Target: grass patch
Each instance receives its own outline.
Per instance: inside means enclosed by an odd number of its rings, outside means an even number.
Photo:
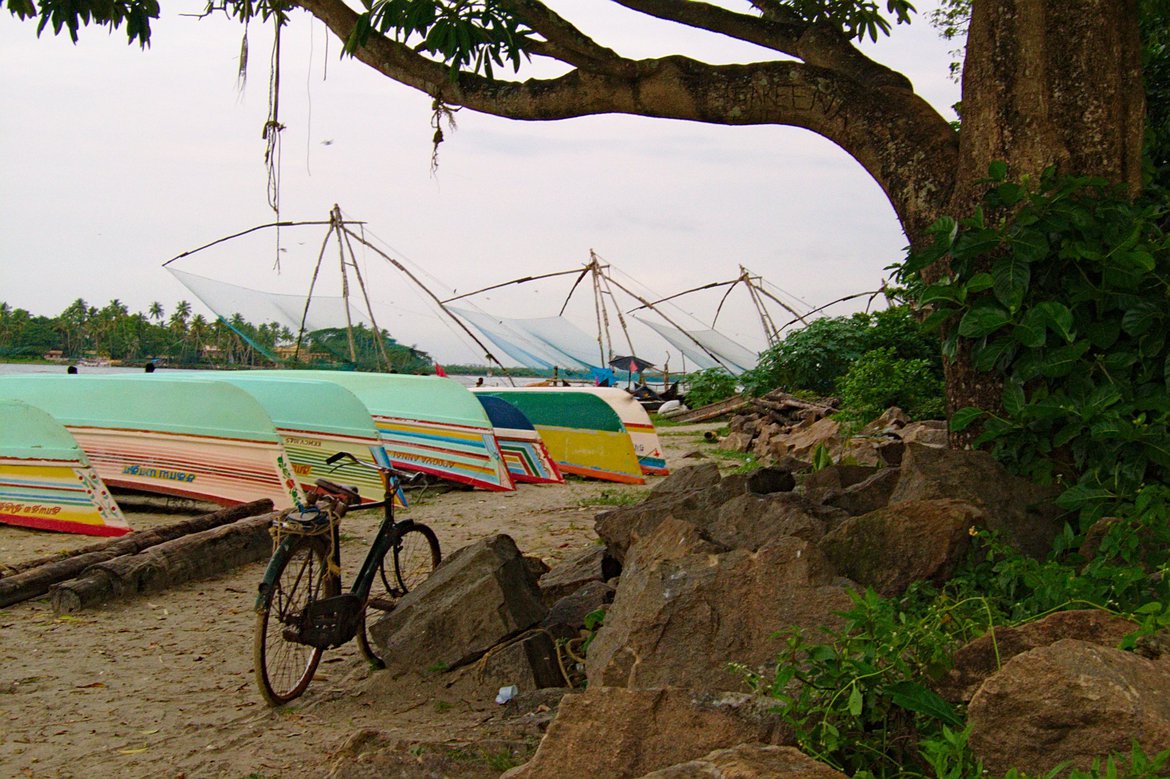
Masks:
[[[721,470],[730,465],[729,474],[741,474],[750,473],[760,468],[763,464],[755,454],[738,451],[716,449],[708,453],[716,459],[722,461],[719,465]]]
[[[599,493],[582,498],[578,502],[579,507],[592,507],[596,506],[615,507],[632,505],[640,502],[645,498],[647,490],[643,489],[632,489],[628,490],[614,489],[604,489]]]

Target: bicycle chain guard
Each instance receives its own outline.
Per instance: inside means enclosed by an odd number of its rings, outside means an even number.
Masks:
[[[351,592],[315,601],[302,613],[300,623],[295,630],[296,636],[290,639],[319,649],[333,649],[346,643],[354,637],[361,624],[363,605],[361,598]]]

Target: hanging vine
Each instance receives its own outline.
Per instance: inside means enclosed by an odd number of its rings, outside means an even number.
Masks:
[[[434,130],[430,170],[433,176],[438,171],[438,151],[440,144],[444,142],[445,138],[443,127],[445,121],[449,131],[453,132],[457,130],[455,114],[460,108],[453,108],[445,103],[439,97],[433,97],[431,125]]]

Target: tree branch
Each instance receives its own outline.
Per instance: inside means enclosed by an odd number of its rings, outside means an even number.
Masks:
[[[611,49],[599,45],[576,27],[542,3],[535,0],[503,0],[502,4],[544,38],[544,42],[536,47],[533,53],[555,58],[570,65],[621,76],[632,76],[636,66],[633,62],[620,56]]]
[[[909,235],[921,235],[927,226],[920,215],[939,213],[953,186],[958,147],[957,134],[938,113],[903,84],[874,84],[804,62],[770,61],[741,65],[713,65],[680,56],[634,61],[614,71],[580,67],[558,78],[517,81],[494,80],[467,73],[452,74],[449,67],[420,55],[406,45],[374,33],[354,56],[388,77],[422,91],[444,103],[507,118],[526,120],[552,120],[608,113],[617,113],[730,125],[776,124],[805,128],[831,140],[860,162],[884,189]],[[348,38],[358,15],[341,0],[301,0],[301,6],[325,23],[341,40]],[[623,3],[651,3],[655,0],[617,0]]]

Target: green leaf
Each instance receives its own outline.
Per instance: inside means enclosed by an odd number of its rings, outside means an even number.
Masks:
[[[1010,315],[1001,308],[994,306],[984,306],[977,308],[973,308],[964,315],[960,322],[958,330],[959,335],[968,338],[978,338],[992,333],[1010,322]]]
[[[892,702],[905,709],[957,727],[962,727],[965,723],[953,707],[936,693],[916,682],[904,680],[890,686]]]
[[[1026,397],[1022,385],[1014,382],[1009,382],[1004,385],[1002,397],[1002,401],[1005,412],[1013,417],[1020,417],[1027,405]]]
[[[1006,162],[999,160],[995,160],[990,163],[988,167],[988,178],[994,181],[1005,181],[1008,169]]]
[[[854,717],[859,717],[862,711],[863,699],[858,685],[854,682],[851,686],[851,690],[848,701],[848,711]]]
[[[1044,376],[1053,378],[1066,376],[1070,374],[1090,347],[1088,341],[1079,341],[1073,344],[1052,350],[1046,355],[1040,367],[1041,372]]]
[[[1047,326],[1062,337],[1066,341],[1071,342],[1074,336],[1073,331],[1073,316],[1068,307],[1061,303],[1053,301],[1046,301],[1036,305],[1036,309]]]
[[[976,407],[965,407],[954,412],[951,417],[950,422],[950,430],[953,432],[960,432],[966,429],[977,420],[984,416],[986,412]]]
[[[1019,259],[1014,255],[1010,255],[994,263],[991,272],[994,282],[994,293],[997,299],[1013,313],[1018,310],[1027,292],[1031,276],[1030,266],[1025,262]]]
[[[1162,311],[1160,307],[1148,301],[1142,301],[1129,307],[1122,318],[1121,327],[1126,333],[1132,336],[1140,336],[1148,331],[1162,315]]]
[[[980,292],[990,288],[994,285],[994,277],[989,273],[984,272],[975,274],[969,279],[965,285],[965,289],[968,294]]]

